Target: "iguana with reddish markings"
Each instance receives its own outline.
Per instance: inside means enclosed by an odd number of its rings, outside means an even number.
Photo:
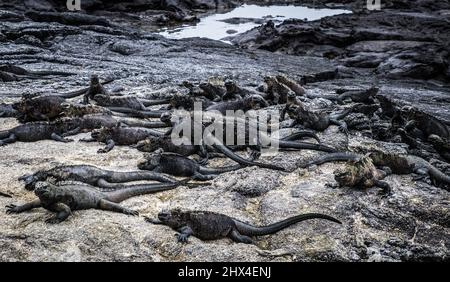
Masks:
[[[384,196],[389,196],[391,193],[391,189],[390,185],[386,182],[381,180],[392,172],[389,170],[381,170],[376,168],[371,159],[367,155],[355,161],[348,162],[345,166],[334,171],[335,180],[336,180],[340,187],[366,188],[370,188],[375,186],[380,188],[383,190],[379,193]]]
[[[38,182],[34,191],[38,199],[23,205],[19,206],[11,204],[6,206],[6,214],[20,213],[41,207],[55,213],[57,215],[46,220],[47,223],[56,224],[65,220],[76,210],[97,209],[121,213],[136,216],[138,212],[124,207],[118,204],[123,201],[133,197],[174,189],[181,185],[185,185],[185,181],[180,182],[138,185],[129,188],[116,190],[112,192],[103,192],[85,184],[57,186],[46,182]]]
[[[238,243],[254,244],[256,242],[250,237],[259,236],[271,235],[292,225],[306,220],[315,219],[323,219],[340,224],[342,223],[335,218],[327,215],[315,213],[304,214],[291,217],[279,222],[274,223],[267,226],[258,227],[222,214],[206,211],[183,211],[179,209],[175,209],[170,211],[163,211],[158,214],[158,219],[156,220],[146,217],[146,221],[155,224],[165,225],[179,232],[177,238],[179,242],[186,242],[190,236],[194,236],[202,240],[213,240],[225,238],[227,237]]]

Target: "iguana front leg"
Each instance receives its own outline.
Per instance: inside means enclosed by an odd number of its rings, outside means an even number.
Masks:
[[[104,199],[103,199],[99,201],[98,207],[99,209],[109,211],[126,214],[127,215],[131,215],[136,216],[140,214],[136,211],[123,207],[120,205]]]
[[[107,146],[103,148],[98,150],[98,153],[107,153],[111,151],[115,146],[115,144],[114,140],[110,139],[109,138],[106,142]]]
[[[70,131],[65,132],[67,133],[62,134],[62,137],[65,137],[79,134],[81,131],[82,130],[81,127],[78,127]]]
[[[70,207],[65,204],[61,203],[55,203],[49,207],[49,210],[53,211],[57,213],[56,216],[48,218],[46,221],[46,223],[53,224],[57,224],[65,220],[70,216],[71,212],[71,211]]]
[[[343,121],[332,118],[329,119],[331,125],[332,124],[337,125],[339,126],[339,130],[347,135],[349,134],[347,126],[347,124]]]
[[[384,197],[386,197],[392,194],[392,190],[390,186],[387,182],[379,180],[375,180],[374,185],[382,189],[382,191],[380,191],[380,194]]]
[[[52,133],[51,138],[56,141],[59,142],[67,143],[72,142],[74,141],[71,139],[64,138],[60,136],[55,133]]]
[[[196,172],[198,173],[195,173],[192,177],[193,180],[205,181],[214,179],[217,176],[213,175],[204,175],[200,173]]]
[[[92,143],[93,142],[97,142],[97,140],[91,137],[87,137],[89,138],[83,138],[78,141],[83,142],[88,142]]]
[[[151,223],[151,224],[160,225],[164,225],[164,223],[158,219],[154,219],[146,216],[144,216],[145,221]]]
[[[204,145],[200,145],[198,155],[203,158],[196,162],[201,165],[207,165],[209,160],[209,153],[207,149],[206,149]]]
[[[178,242],[186,243],[191,235],[193,235],[193,230],[188,226],[184,226],[178,230],[179,232],[179,234],[175,234],[175,235],[177,238]]]
[[[35,208],[37,208],[41,207],[41,201],[38,199],[31,202],[25,204],[21,206],[17,206],[13,204],[7,205],[6,208],[7,208],[6,212],[7,214],[20,213],[31,210]]]
[[[17,139],[15,135],[13,134],[12,133],[9,137],[4,139],[0,140],[0,146],[4,146],[8,144],[11,144],[17,141]]]

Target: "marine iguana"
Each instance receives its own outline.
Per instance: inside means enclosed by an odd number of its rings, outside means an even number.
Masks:
[[[240,99],[245,98],[245,97],[253,95],[257,95],[264,96],[259,92],[250,88],[242,87],[238,85],[235,81],[231,80],[226,80],[224,86],[225,84],[226,93],[222,96],[222,100],[227,101],[225,100]]]
[[[65,165],[61,166],[58,166],[48,170],[41,170],[29,175],[25,175],[19,178],[19,181],[24,181],[26,190],[34,190],[37,182],[45,181],[48,182],[50,178],[54,183],[65,181],[73,181],[82,182],[93,186],[97,186],[103,188],[109,188],[109,183],[121,183],[137,181],[155,181],[171,183],[176,182],[176,179],[155,172],[143,171],[136,171],[120,172],[102,169],[91,165]]]
[[[425,134],[425,138],[433,134],[445,139],[450,140],[450,133],[449,129],[446,124],[431,115],[412,107],[405,106],[400,109],[402,116],[407,123],[404,128],[407,132],[411,129],[419,129]]]
[[[119,97],[112,97],[108,95],[101,94],[97,94],[92,98],[97,104],[98,105],[105,107],[126,108],[135,109],[133,110],[143,111],[147,110],[147,109],[141,101],[136,97],[131,96]]]
[[[385,172],[388,168],[395,174],[408,174],[415,173],[421,175],[429,175],[434,185],[438,187],[441,185],[445,187],[450,185],[450,177],[442,172],[425,160],[417,156],[400,154],[386,153],[377,151],[369,153],[369,156],[375,166],[382,168]],[[313,165],[318,165],[329,162],[338,161],[357,161],[363,158],[363,156],[355,153],[348,152],[346,153],[333,153],[322,156],[317,159],[301,165],[299,166],[303,168]]]
[[[385,196],[391,195],[391,189],[390,185],[386,181],[382,181],[391,171],[387,169],[385,171],[377,169],[370,158],[366,156],[357,160],[348,162],[344,168],[335,169],[334,173],[335,179],[340,187],[370,188],[375,186],[380,188],[383,190],[379,193]]]
[[[112,111],[108,109],[103,107],[90,104],[85,105],[83,104],[74,104],[66,102],[60,105],[63,107],[63,116],[68,117],[81,117],[85,115],[97,114],[108,115],[113,115]]]
[[[285,85],[286,86],[295,93],[296,96],[304,96],[306,93],[306,91],[300,84],[293,80],[283,75],[277,75],[275,78],[278,82]]]
[[[222,86],[214,85],[209,82],[204,82],[199,84],[199,88],[202,89],[205,97],[212,101],[218,101],[222,100],[222,98],[226,93],[226,89],[221,87]]]
[[[239,100],[222,102],[209,106],[205,111],[217,111],[225,115],[227,111],[236,111],[241,110],[245,112],[251,110],[256,110],[262,108],[268,107],[269,105],[263,97],[259,95],[249,95]]]
[[[88,104],[89,103],[89,99],[93,99],[97,94],[109,95],[109,94],[100,82],[98,76],[94,74],[91,77],[89,89],[85,92],[83,98],[83,102],[84,104]]]
[[[171,97],[168,108],[168,110],[175,109],[183,109],[189,111],[193,111],[194,109],[194,104],[196,103],[200,103],[201,105],[201,109],[205,109],[210,106],[216,104],[206,99],[203,99],[196,97],[185,95],[176,94]]]
[[[38,121],[49,121],[60,116],[65,108],[61,105],[65,102],[65,98],[57,96],[51,95],[32,97],[27,97],[25,94],[17,105],[16,109],[19,113],[19,119],[21,122]]]
[[[129,108],[123,107],[106,107],[110,110],[114,112],[114,114],[119,113],[125,114],[130,117],[145,118],[160,118],[163,113],[165,113],[165,111],[161,111],[157,110],[158,111],[148,110],[137,110]]]
[[[193,177],[191,179],[202,181],[214,179],[219,174],[236,170],[242,168],[241,164],[222,168],[208,168],[200,165],[196,162],[188,158],[178,154],[167,152],[156,152],[151,154],[147,154],[144,161],[143,161],[138,164],[138,168],[142,170],[148,170],[159,173],[165,173],[177,176]]]
[[[345,133],[348,134],[347,124],[344,121],[340,120],[352,112],[352,108],[347,109],[340,113],[329,114],[323,111],[317,111],[307,110],[306,107],[293,105],[287,110],[288,114],[294,121],[294,125],[299,124],[307,128],[319,131],[323,131],[329,127],[332,124],[338,125],[340,130]]]
[[[185,182],[167,183],[140,185],[130,188],[122,189],[111,192],[102,192],[88,185],[70,185],[58,186],[45,182],[38,182],[34,191],[38,199],[21,206],[17,206],[13,204],[7,206],[6,214],[20,213],[41,207],[56,213],[56,216],[47,219],[46,222],[53,224],[59,223],[67,219],[74,210],[98,209],[137,216],[138,212],[124,207],[117,204],[127,199],[137,196],[164,191],[170,190],[185,184]]]
[[[17,141],[26,142],[34,142],[42,140],[53,140],[66,143],[74,140],[62,138],[62,134],[75,128],[70,128],[70,124],[66,124],[61,121],[55,121],[53,122],[37,122],[29,123],[15,127],[9,130],[0,131],[0,146],[2,146],[13,143]]]
[[[4,103],[0,104],[0,118],[18,117],[19,113],[15,108],[18,104],[17,103],[13,104],[7,104]]]
[[[164,134],[158,131],[146,128],[130,127],[122,127],[119,125],[109,128],[105,127],[92,131],[90,139],[85,139],[79,140],[85,142],[99,142],[108,144],[106,147],[98,150],[98,153],[106,153],[112,150],[116,144],[119,145],[134,145],[150,136],[161,136]]]
[[[450,140],[448,139],[445,140],[440,137],[437,135],[432,134],[428,136],[428,140],[433,146],[442,158],[446,160],[448,162],[450,162]]]
[[[371,104],[375,103],[374,98],[377,94],[379,90],[380,89],[376,87],[372,87],[366,90],[352,90],[344,91],[343,93],[339,93],[338,100],[341,104],[348,100],[358,103]]]
[[[394,174],[406,174],[415,173],[421,175],[428,175],[432,181],[433,185],[449,190],[450,186],[450,177],[442,172],[425,160],[419,157],[411,155],[391,154],[380,152],[373,152],[369,155],[375,165],[379,167],[389,167]]]
[[[295,97],[297,95],[287,86],[279,82],[276,77],[275,77],[268,76],[264,78],[264,81],[267,85],[267,95],[264,95],[266,99],[273,102],[273,104],[284,104],[287,102],[288,96],[292,92]]]
[[[65,72],[57,71],[30,71],[20,67],[9,64],[3,64],[5,65],[0,65],[0,71],[11,73],[16,75],[27,76],[69,76],[76,75],[76,73]]]
[[[83,101],[84,105],[89,103],[89,98],[91,98],[97,94],[108,94],[107,90],[102,86],[108,84],[114,81],[114,79],[110,79],[100,83],[99,79],[97,75],[93,74],[90,79],[90,83],[89,87],[83,88],[79,90],[69,92],[57,95],[66,98],[74,98],[79,96],[84,95]]]
[[[180,233],[176,235],[179,242],[187,242],[188,238],[192,235],[202,240],[212,240],[221,239],[227,237],[238,243],[254,244],[253,236],[261,236],[273,234],[290,226],[299,222],[311,219],[325,219],[340,224],[340,221],[328,215],[313,213],[298,215],[270,225],[261,227],[257,227],[226,215],[207,211],[183,211],[179,209],[175,209],[170,211],[163,211],[158,214],[158,220],[145,217],[146,221],[155,224],[166,225]]]

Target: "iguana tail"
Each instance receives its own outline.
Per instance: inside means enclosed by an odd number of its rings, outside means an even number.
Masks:
[[[170,190],[177,188],[179,186],[184,185],[188,186],[187,184],[190,179],[186,179],[175,183],[167,183],[149,184],[145,184],[131,185],[124,189],[119,189],[113,192],[108,193],[107,200],[114,202],[119,203],[127,199],[137,196],[155,193],[158,192]],[[195,186],[203,186],[200,183]]]
[[[329,162],[335,162],[350,161],[359,159],[362,155],[350,152],[336,152],[338,153],[333,153],[327,154],[322,156],[317,159],[304,163],[299,165],[299,167],[304,168],[314,165],[320,165]]]
[[[5,131],[0,131],[0,140],[3,139],[8,138],[11,134],[9,130],[3,130]]]
[[[328,152],[336,152],[336,149],[330,147],[325,145],[317,144],[302,142],[290,141],[286,141],[280,140],[279,143],[280,148],[302,149],[306,149],[313,150]]]
[[[284,220],[267,226],[261,227],[256,227],[240,221],[233,219],[238,232],[243,235],[250,236],[261,236],[266,235],[273,234],[292,225],[305,220],[314,219],[325,219],[336,223],[343,224],[339,220],[327,215],[315,213],[309,213],[288,218]]]

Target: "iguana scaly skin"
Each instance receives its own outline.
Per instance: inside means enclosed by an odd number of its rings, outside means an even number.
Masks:
[[[24,96],[18,104],[16,108],[19,113],[19,119],[21,122],[38,121],[48,121],[56,118],[60,116],[65,108],[61,105],[65,102],[65,99],[61,97],[57,96],[48,96],[28,97]]]
[[[74,140],[72,140],[63,138],[62,136],[65,132],[75,129],[69,125],[71,124],[66,124],[60,121],[53,122],[38,122],[23,124],[9,130],[0,131],[0,146],[2,146],[13,143],[17,141],[26,142],[34,142],[42,140],[53,140],[66,143]]]
[[[374,164],[379,167],[389,167],[394,174],[407,174],[416,173],[422,175],[429,175],[434,185],[449,190],[450,186],[450,176],[445,174],[425,160],[419,157],[411,155],[391,154],[380,152],[374,152],[370,154],[370,158],[372,159]]]
[[[219,174],[240,169],[242,165],[238,165],[222,168],[208,168],[200,165],[196,162],[179,154],[164,152],[158,152],[146,155],[146,159],[138,164],[138,169],[152,171],[158,173],[165,173],[177,176],[192,177],[192,179],[204,181],[205,180],[211,180]]]
[[[348,162],[344,168],[340,168],[334,171],[335,179],[341,187],[368,188],[374,187],[374,186],[382,188],[381,194],[385,196],[390,195],[391,191],[390,185],[386,182],[382,181],[388,173],[384,171],[377,169],[370,158],[366,156],[359,159],[360,160],[352,161]]]
[[[98,153],[106,153],[110,151],[117,145],[135,145],[140,141],[144,140],[150,136],[162,136],[163,134],[159,131],[146,128],[113,126],[115,127],[108,128],[104,127],[100,129],[92,131],[91,135],[91,139],[84,139],[81,141],[88,142],[95,142],[95,141],[108,144],[105,148],[99,149]]]
[[[93,186],[97,186],[103,188],[109,188],[111,183],[123,183],[135,181],[155,181],[171,183],[177,182],[176,180],[170,177],[161,174],[148,171],[138,171],[120,172],[102,169],[94,166],[86,165],[66,165],[62,166],[58,166],[48,170],[42,170],[30,175],[26,175],[19,178],[19,180],[25,182],[25,188],[28,190],[34,190],[37,182],[53,180],[55,183],[65,181],[73,181],[82,182]]]
[[[210,106],[205,110],[210,111],[217,111],[224,115],[225,115],[227,111],[236,111],[240,110],[246,112],[250,110],[255,110],[263,108],[269,106],[266,100],[262,96],[258,95],[250,95],[241,99],[233,101],[229,101],[218,103],[214,105]]]
[[[261,236],[273,234],[279,231],[299,222],[311,219],[324,219],[341,224],[339,220],[327,215],[314,213],[300,215],[288,218],[284,220],[267,226],[257,227],[222,214],[205,211],[183,211],[177,209],[169,211],[163,211],[158,214],[158,220],[153,220],[146,217],[146,221],[156,224],[166,225],[179,232],[177,236],[179,242],[186,242],[191,235],[203,240],[214,240],[227,237],[238,243],[245,243],[250,244],[255,243],[251,236]]]
[[[72,185],[58,186],[45,182],[37,182],[35,192],[38,199],[21,206],[11,205],[6,206],[7,210],[7,214],[20,213],[36,208],[42,207],[57,214],[57,215],[46,220],[47,223],[59,223],[67,219],[74,210],[98,209],[126,214],[129,215],[138,215],[138,212],[124,207],[117,204],[132,197],[153,193],[170,190],[184,184],[184,182],[158,184],[138,185],[132,188],[122,189],[111,192],[102,192],[94,188],[87,185]]]

